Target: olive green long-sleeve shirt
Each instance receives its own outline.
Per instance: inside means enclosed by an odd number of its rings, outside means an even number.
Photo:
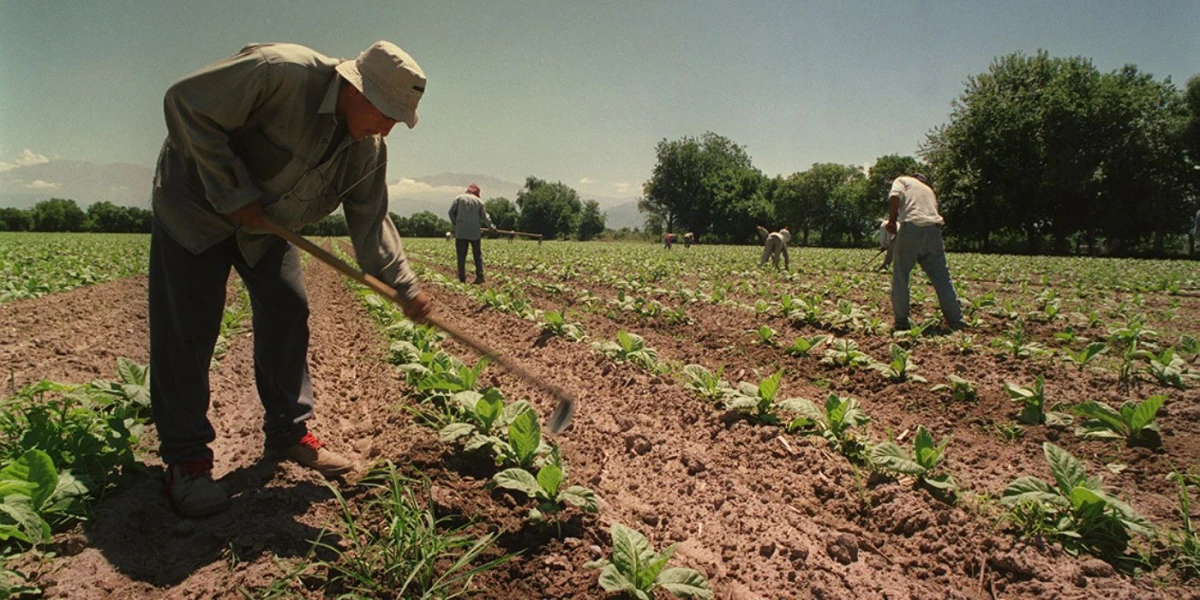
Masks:
[[[407,262],[398,233],[389,217],[386,177],[387,148],[380,135],[354,141],[338,124],[336,109],[341,79],[334,69],[340,61],[295,44],[263,44],[247,46],[239,53],[186,76],[169,87],[164,102],[168,135],[159,157],[152,198],[155,216],[176,241],[194,253],[200,253],[233,234],[247,263],[256,264],[279,238],[239,226],[229,214],[259,200],[267,216],[291,230],[319,221],[342,205],[358,261],[364,271],[395,287],[402,296],[411,299],[420,291],[419,281]]]

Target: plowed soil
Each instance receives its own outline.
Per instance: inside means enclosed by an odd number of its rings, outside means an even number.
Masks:
[[[312,261],[306,267],[312,330],[310,364],[318,404],[312,430],[361,466],[389,459],[404,471],[429,477],[437,511],[477,521],[476,531],[498,533],[500,549],[523,554],[476,580],[479,598],[604,598],[593,571],[584,564],[609,553],[608,524],[618,521],[644,532],[656,547],[679,542],[675,563],[705,572],[718,598],[1200,598],[1165,570],[1133,576],[1096,559],[1066,556],[1056,546],[1025,543],[1002,531],[985,502],[946,504],[906,482],[870,475],[814,442],[713,409],[672,379],[613,363],[586,345],[543,336],[534,323],[483,308],[465,295],[431,286],[441,316],[583,399],[573,427],[557,437],[574,482],[591,487],[602,500],[598,516],[573,516],[560,539],[524,525],[525,506],[486,487],[492,471],[456,455],[407,413],[404,380],[384,359],[388,342],[335,272]],[[326,481],[293,464],[262,461],[261,407],[255,395],[249,333],[234,340],[211,379],[217,479],[234,497],[230,511],[204,520],[176,517],[162,497],[162,468],[148,452],[149,474],[133,486],[102,501],[87,525],[56,536],[55,557],[22,565],[51,598],[238,598],[242,589],[254,593],[284,575],[279,559],[304,559],[321,532],[340,521],[340,509]],[[147,362],[146,280],[136,277],[0,307],[0,360],[17,387],[42,378],[75,383],[111,376],[117,355]],[[1050,475],[1040,458],[1040,438],[1012,446],[987,433],[989,414],[1011,411],[1006,399],[989,395],[967,408],[946,405],[923,388],[859,382],[812,359],[780,365],[806,376],[783,394],[820,398],[824,392],[805,381],[821,379],[860,399],[880,430],[909,431],[920,422],[954,438],[947,467],[973,491],[997,493],[1016,474]],[[638,332],[667,360],[729,366],[727,378],[751,380],[771,373],[781,354],[763,354],[743,334],[753,320],[740,313],[712,310],[691,327]],[[1170,522],[1174,491],[1160,479],[1169,468],[1158,453],[1121,450],[1128,469],[1108,481],[1137,487],[1133,505],[1157,522]],[[1189,390],[1161,420],[1166,454],[1194,465],[1197,457],[1197,395]],[[546,416],[553,402],[510,375],[489,367],[484,383],[501,387],[508,398],[528,397]],[[1089,383],[1063,372],[1058,397],[1066,401],[1088,400]],[[931,353],[916,358],[928,372],[953,372],[960,359]],[[612,339],[619,324],[594,314],[584,323],[593,339]],[[334,483],[354,504],[359,493],[352,480]],[[1005,370],[990,355],[973,373]],[[1086,454],[1069,434],[1056,441],[1081,456]],[[473,358],[467,349],[447,341],[446,349],[466,360]],[[1089,470],[1104,468],[1100,456],[1089,459]],[[300,589],[300,596],[320,597],[320,592]]]

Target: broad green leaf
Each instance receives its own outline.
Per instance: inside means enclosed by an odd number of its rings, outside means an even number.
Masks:
[[[1043,445],[1043,450],[1059,489],[1063,494],[1067,494],[1077,486],[1087,481],[1086,471],[1080,461],[1063,449],[1046,441]]]
[[[562,491],[559,497],[562,501],[584,509],[589,512],[596,512],[598,509],[598,504],[594,492],[590,489],[581,486],[573,485]]]
[[[637,589],[635,583],[623,572],[614,564],[606,564],[602,570],[598,582],[605,591],[610,593],[623,592],[631,593],[640,600],[649,600],[649,596]]]
[[[912,459],[895,443],[888,441],[876,445],[872,448],[870,457],[872,464],[887,471],[914,476],[920,476],[924,474],[926,469]]]
[[[475,430],[474,426],[468,423],[452,423],[440,430],[438,436],[440,441],[444,443],[452,443],[464,437],[471,435]]]
[[[460,406],[467,414],[477,414],[477,409],[478,401],[482,396],[479,392],[472,390],[465,390],[453,394],[450,398],[451,403]]]
[[[522,468],[510,468],[500,472],[493,476],[494,483],[499,487],[510,489],[522,492],[531,498],[536,498],[538,494],[542,489],[537,479],[529,472]]]
[[[637,531],[618,523],[614,522],[610,529],[613,547],[612,564],[621,572],[627,575],[630,581],[636,582],[644,568],[643,557],[653,553],[646,537]]]
[[[1126,428],[1126,421],[1122,415],[1104,403],[1090,401],[1076,405],[1071,409],[1075,414],[1088,419],[1094,419],[1101,422],[1107,427],[1117,432],[1125,432]]]
[[[122,357],[118,357],[117,362],[117,374],[121,383],[139,386],[143,386],[147,385],[147,375],[148,369],[139,365],[128,358]]]
[[[955,490],[956,484],[950,475],[942,473],[937,475],[922,477],[922,481],[927,485],[936,489],[950,491]]]
[[[1110,429],[1105,426],[1089,425],[1089,423],[1100,423],[1097,421],[1089,421],[1076,428],[1075,435],[1083,439],[1090,440],[1122,440],[1127,437]]]
[[[0,480],[12,480],[29,482],[37,486],[30,491],[28,498],[35,510],[40,510],[47,500],[52,496],[57,484],[58,474],[49,455],[38,449],[27,450],[19,459],[0,471]]]
[[[663,570],[657,578],[658,585],[678,598],[694,598],[702,600],[712,600],[714,596],[704,575],[697,571],[692,569],[676,567]]]
[[[678,546],[678,543],[667,546],[661,554],[656,556],[652,554],[644,561],[645,565],[641,574],[640,573],[638,579],[640,586],[644,589],[652,589],[659,575],[673,556]]]
[[[529,410],[516,417],[509,429],[509,441],[521,465],[527,465],[531,463],[540,445],[541,439],[540,425],[536,412]]]
[[[563,474],[561,468],[554,464],[546,464],[539,470],[536,481],[548,499],[554,500],[558,497],[559,489],[563,479]]]
[[[1006,504],[1017,503],[1031,500],[1039,502],[1048,502],[1055,505],[1064,506],[1068,504],[1066,498],[1060,494],[1044,481],[1036,477],[1024,476],[1011,481],[1003,492],[1001,500]]]
[[[772,375],[764,379],[759,383],[758,390],[758,396],[761,398],[771,400],[775,397],[779,390],[782,374],[782,370],[778,370]]]
[[[1155,395],[1140,403],[1134,411],[1130,423],[1131,434],[1136,435],[1154,420],[1158,412],[1166,400],[1166,395]]]
[[[25,540],[34,546],[50,539],[51,535],[50,526],[42,517],[31,503],[29,498],[25,496],[9,496],[0,503],[0,515],[12,520],[23,534]]]
[[[488,388],[479,399],[475,408],[475,413],[477,417],[485,426],[485,428],[490,429],[492,425],[501,414],[504,406],[503,396],[500,391],[494,388]]]

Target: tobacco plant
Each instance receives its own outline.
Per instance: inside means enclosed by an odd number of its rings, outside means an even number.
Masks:
[[[608,341],[601,343],[594,343],[593,347],[616,362],[629,362],[644,369],[655,373],[664,371],[663,366],[657,362],[657,351],[646,346],[643,338],[637,334],[629,333],[623,330],[618,330],[616,342]]]
[[[612,543],[612,555],[610,559],[602,559],[588,563],[587,568],[600,568],[599,584],[606,592],[627,594],[639,600],[653,600],[656,590],[661,589],[675,597],[711,600],[714,596],[704,575],[692,569],[666,566],[675,553],[678,544],[672,544],[665,548],[661,554],[655,552],[644,535],[615,521],[610,528]]]
[[[15,540],[33,547],[50,540],[53,527],[84,516],[85,512],[83,501],[88,493],[88,489],[67,470],[59,471],[48,454],[38,449],[30,449],[15,461],[6,463],[0,471],[0,544]]]
[[[800,415],[787,424],[787,430],[805,435],[820,434],[829,444],[832,449],[853,459],[862,459],[866,449],[853,430],[870,422],[870,417],[861,409],[857,400],[851,397],[841,397],[831,393],[822,408],[807,400],[800,399],[796,402],[795,410]]]
[[[784,350],[784,353],[792,356],[803,357],[808,356],[816,347],[829,340],[831,336],[824,334],[819,334],[809,337],[800,337],[796,339],[792,345]]]
[[[1082,372],[1085,367],[1099,356],[1105,352],[1107,348],[1105,344],[1100,342],[1093,342],[1076,352],[1066,348],[1062,350],[1064,360],[1073,364]]]
[[[949,391],[952,399],[958,401],[969,401],[973,402],[977,400],[977,387],[975,383],[950,373],[948,377],[950,384],[936,384],[929,389],[934,392],[940,392]]]
[[[535,475],[530,471],[520,467],[506,469],[494,475],[493,482],[498,487],[522,492],[537,502],[536,506],[530,510],[529,519],[537,524],[559,514],[567,504],[577,507],[588,513],[598,512],[598,505],[594,492],[587,488],[577,485],[563,486],[566,479],[566,471],[556,448]]]
[[[891,362],[885,363],[876,363],[875,368],[891,382],[896,383],[911,381],[922,383],[928,382],[925,378],[914,373],[918,369],[910,362],[910,353],[906,351],[897,344],[891,344],[889,348]]]
[[[892,440],[878,444],[871,448],[870,456],[871,464],[877,468],[888,472],[915,477],[918,485],[923,485],[942,492],[953,492],[955,484],[952,478],[947,474],[935,472],[943,460],[945,451],[950,441],[950,436],[945,437],[936,445],[931,434],[922,426],[918,426],[914,441],[913,452],[911,456]]]
[[[1011,400],[1022,409],[1017,419],[1023,423],[1032,425],[1043,424],[1053,426],[1068,425],[1071,421],[1070,415],[1061,412],[1062,404],[1056,405],[1051,409],[1047,411],[1044,387],[1044,378],[1039,373],[1036,377],[1033,387],[1026,387],[1006,382],[1003,387]]]
[[[1187,388],[1182,378],[1187,374],[1187,363],[1181,357],[1177,356],[1174,348],[1166,348],[1160,353],[1147,352],[1149,363],[1146,370],[1161,384],[1181,389]]]
[[[555,336],[562,337],[574,342],[581,342],[585,337],[585,333],[581,324],[567,321],[565,317],[565,312],[551,311],[546,311],[542,313],[543,325],[543,331]]]
[[[772,424],[779,423],[779,411],[795,412],[801,410],[801,399],[790,398],[785,400],[776,400],[779,391],[782,374],[782,369],[756,384],[741,381],[736,389],[726,397],[724,404],[727,409],[748,414],[763,423]]]
[[[874,361],[869,355],[860,351],[857,342],[851,339],[842,338],[832,341],[825,351],[822,363],[838,366],[855,367],[872,365]]]
[[[1085,552],[1111,561],[1119,559],[1125,552],[1132,532],[1148,536],[1154,535],[1153,526],[1130,506],[1102,489],[1102,477],[1089,478],[1082,463],[1068,452],[1046,441],[1043,450],[1054,479],[1053,485],[1032,476],[1020,477],[1011,482],[1004,491],[1000,501],[1010,509],[1008,517],[1026,535],[1043,536],[1061,543],[1065,551],[1073,555]]]
[[[682,371],[686,386],[694,391],[704,399],[714,402],[720,401],[735,390],[722,377],[724,370],[724,365],[714,373],[701,365],[695,364],[690,364],[683,367]]]
[[[1160,444],[1159,430],[1155,417],[1166,400],[1166,395],[1155,395],[1140,403],[1126,401],[1118,411],[1103,403],[1094,401],[1082,403],[1073,407],[1072,411],[1083,420],[1076,429],[1076,435],[1085,439],[1109,439],[1124,440],[1131,446],[1156,446]]]
[[[1168,479],[1175,482],[1179,487],[1177,494],[1178,502],[1178,511],[1182,521],[1182,529],[1177,532],[1170,532],[1167,536],[1167,544],[1174,554],[1171,563],[1187,578],[1200,577],[1200,536],[1193,527],[1191,517],[1189,486],[1200,486],[1200,477],[1174,471],[1168,475]]]

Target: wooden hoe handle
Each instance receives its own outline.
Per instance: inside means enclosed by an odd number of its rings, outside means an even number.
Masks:
[[[574,396],[559,386],[548,382],[531,373],[520,365],[486,346],[450,324],[431,315],[425,318],[427,323],[445,332],[452,338],[469,347],[482,356],[556,399],[558,404],[549,421],[550,432],[557,433],[563,431],[571,422],[577,402]],[[268,218],[264,218],[266,229],[299,247],[324,263],[403,308],[407,304],[394,289],[373,276],[361,272],[334,255],[294,232],[277,224]]]

